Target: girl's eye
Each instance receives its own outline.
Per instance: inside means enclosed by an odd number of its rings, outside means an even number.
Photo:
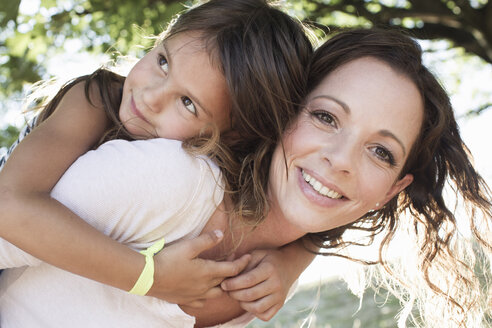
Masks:
[[[168,62],[165,56],[164,56],[160,54],[158,58],[158,64],[167,75],[168,72]]]
[[[383,147],[379,146],[377,146],[374,150],[375,153],[377,157],[386,162],[392,166],[396,165],[395,164],[394,156],[393,155],[390,151]]]
[[[326,111],[318,110],[319,111],[315,111],[311,114],[313,115],[320,121],[325,124],[331,125],[336,127],[336,120],[334,116],[330,113]]]
[[[180,98],[182,99],[181,100],[186,109],[191,113],[195,115],[197,115],[196,113],[196,109],[194,104],[191,99],[185,96],[184,96]]]

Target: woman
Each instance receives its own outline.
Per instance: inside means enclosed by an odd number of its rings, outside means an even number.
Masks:
[[[96,163],[110,182],[129,171],[122,183],[132,185],[136,170],[151,173],[153,182],[149,188],[153,191],[167,181],[161,191],[163,200],[192,182],[197,186],[194,193],[177,197],[180,201],[167,216],[177,216],[185,210],[206,207],[210,216],[175,226],[167,231],[166,239],[170,241],[218,229],[225,231],[224,242],[203,257],[224,258],[233,249],[236,257],[258,247],[279,247],[307,234],[306,242],[319,247],[335,248],[350,243],[342,233],[349,229],[365,229],[376,234],[382,232],[386,234],[382,247],[390,240],[398,225],[397,214],[408,207],[418,222],[424,222],[425,240],[423,273],[435,267],[444,267],[441,254],[453,254],[448,237],[456,232],[443,230],[455,219],[442,200],[442,186],[448,172],[457,189],[470,206],[490,215],[490,200],[481,177],[473,170],[458,134],[448,98],[433,76],[422,66],[420,49],[414,41],[397,33],[369,30],[362,30],[339,34],[317,50],[310,67],[310,92],[301,111],[287,126],[281,141],[271,144],[266,151],[272,154],[268,171],[269,177],[260,206],[266,205],[268,209],[264,220],[253,227],[235,215],[229,195],[215,182],[220,179],[218,167],[202,157],[195,157],[182,152],[178,142],[159,140],[133,142],[115,141],[83,156],[65,175],[52,194],[77,212],[77,206],[86,211],[87,220],[116,239],[131,245],[142,246],[163,235],[159,221],[148,217],[145,227],[133,230],[128,224],[134,221],[123,217],[121,222],[92,221],[91,204],[102,196],[94,192],[88,194],[87,177],[91,163]],[[234,301],[227,296],[207,301],[203,310],[192,309],[133,295],[66,273],[44,264],[26,269],[7,270],[2,277],[0,308],[3,328],[23,321],[25,325],[43,322],[52,327],[67,325],[100,326],[107,324],[122,326],[147,325],[209,326],[235,319],[231,324],[243,325],[247,319]],[[467,311],[475,310],[475,305],[463,302],[461,280],[446,290],[425,278],[438,298],[446,292],[450,297],[447,305]],[[111,202],[116,209],[130,207],[118,192],[123,186],[118,184],[114,186],[101,185],[104,195],[113,195]],[[129,159],[122,170],[103,164],[115,159]],[[131,201],[159,202],[145,197],[145,191],[138,189]],[[467,325],[467,321],[458,310],[449,325]],[[170,154],[180,157],[180,168],[165,159]],[[453,256],[447,262],[468,269]],[[475,231],[481,246],[489,247],[479,233]],[[215,189],[214,196],[210,198],[202,189]],[[248,295],[232,294],[232,299],[243,300]],[[133,156],[139,153],[153,153],[153,157]],[[161,155],[151,149],[165,148]],[[81,193],[70,196],[70,188]],[[166,190],[171,183],[175,190]],[[387,261],[382,253],[381,262]]]
[[[329,231],[307,235],[310,243],[327,249],[338,250],[350,245],[361,245],[360,235],[350,240],[350,231],[366,231],[370,244],[376,235],[381,241],[379,248],[379,269],[388,279],[382,279],[383,285],[398,295],[406,305],[405,313],[408,317],[415,305],[420,311],[422,324],[427,327],[478,327],[482,325],[483,311],[488,311],[490,300],[479,299],[487,294],[487,286],[479,286],[478,278],[473,271],[475,263],[473,254],[464,251],[473,246],[477,252],[490,256],[491,246],[491,198],[489,188],[473,167],[468,149],[462,141],[448,96],[433,75],[423,66],[421,49],[415,42],[394,32],[371,30],[357,30],[340,34],[331,39],[315,52],[310,71],[308,88],[311,90],[324,81],[339,82],[329,77],[342,66],[364,56],[375,57],[409,80],[418,89],[424,110],[422,122],[417,139],[412,147],[405,149],[407,159],[399,173],[399,179],[410,173],[414,180],[399,195],[385,202],[377,202],[371,210],[357,220]],[[448,182],[467,212],[467,217],[461,217],[469,223],[473,238],[469,240],[458,234],[455,204],[449,204],[445,199],[443,189]],[[402,255],[400,246],[391,243],[396,235],[410,237],[410,246],[416,249],[414,255],[409,248]],[[393,154],[381,152],[391,165],[399,165]],[[395,248],[400,257],[395,261],[390,261],[390,251]],[[391,92],[388,88],[379,101],[386,102]],[[370,259],[354,256],[355,260],[370,263]],[[350,163],[362,163],[361,159],[352,157]],[[361,96],[369,86],[368,84],[360,89]],[[411,255],[417,257],[417,264],[410,261]],[[487,278],[490,274],[489,268],[482,274]],[[356,171],[361,171],[363,167],[357,166]]]

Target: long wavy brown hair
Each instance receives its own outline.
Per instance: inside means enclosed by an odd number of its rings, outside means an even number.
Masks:
[[[401,264],[399,269],[391,265],[387,253],[396,233],[406,229],[418,247],[418,263],[413,263],[433,295],[426,300],[437,297],[444,301],[441,305],[446,308],[440,313],[436,307],[422,314],[426,325],[440,327],[471,327],[470,311],[474,309],[480,312],[479,287],[472,262],[467,263],[455,244],[457,239],[466,239],[457,232],[457,220],[454,208],[448,205],[443,194],[448,183],[467,209],[470,229],[475,240],[475,246],[489,256],[492,250],[490,229],[492,205],[490,191],[482,178],[473,167],[470,152],[461,139],[448,95],[433,75],[422,63],[422,50],[416,41],[398,31],[374,29],[363,29],[340,32],[330,39],[315,51],[309,70],[308,89],[312,90],[329,74],[344,64],[362,57],[373,57],[391,66],[394,70],[410,79],[420,91],[424,106],[424,118],[420,133],[401,172],[401,177],[408,173],[414,176],[413,183],[378,210],[367,214],[353,223],[325,232],[308,235],[306,239],[310,244],[323,249],[324,254],[346,257],[369,264],[379,263],[389,274],[397,278],[397,282],[406,288],[407,293],[402,298],[408,297],[409,293],[419,288],[406,279],[406,274],[396,275],[396,271],[413,270],[411,262]],[[379,260],[369,261],[342,254],[339,250],[352,245],[361,245],[360,239],[351,239],[349,231],[366,231],[366,245],[373,243],[375,236],[382,236],[379,249]],[[447,313],[441,320],[430,319],[434,315],[438,316]],[[403,220],[404,214],[409,220]]]
[[[210,56],[212,63],[222,71],[225,77],[232,103],[230,132],[221,134],[211,126],[212,133],[187,140],[183,145],[189,152],[209,155],[221,168],[226,181],[226,189],[234,205],[233,212],[254,222],[262,221],[268,209],[266,190],[269,168],[271,155],[285,127],[297,114],[306,91],[307,67],[313,51],[311,41],[306,35],[307,30],[300,22],[264,0],[211,0],[194,6],[177,16],[157,39],[156,44],[184,32],[198,32]],[[99,143],[117,138],[130,140],[134,139],[123,126],[118,115],[124,77],[105,69],[100,69],[90,75],[80,77],[66,84],[45,107],[38,120],[38,124],[53,112],[61,99],[71,87],[80,82],[85,81],[86,98],[90,100],[89,91],[93,84],[97,85],[104,109],[112,124]]]

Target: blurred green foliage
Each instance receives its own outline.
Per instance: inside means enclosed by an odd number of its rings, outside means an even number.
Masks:
[[[29,0],[29,6],[34,6],[35,10],[28,13],[19,12],[20,0],[3,0],[0,10],[0,93],[5,97],[21,89],[24,83],[31,83],[43,78],[49,77],[43,64],[47,58],[62,50],[67,41],[76,39],[82,42],[83,51],[102,53],[113,49],[125,54],[137,44],[147,43],[145,36],[151,34],[158,34],[163,30],[174,14],[182,10],[194,1],[169,0]],[[413,35],[426,39],[449,39],[453,46],[462,47],[468,52],[477,55],[487,62],[492,63],[492,4],[487,0],[460,1],[450,0],[427,1],[422,0],[286,0],[283,2],[290,12],[304,20],[312,23],[325,32],[345,26],[379,26],[390,25],[411,31]]]
[[[296,328],[300,327],[319,328],[392,328],[398,326],[395,317],[400,309],[399,302],[393,297],[382,294],[377,295],[371,290],[367,290],[361,303],[357,296],[353,295],[342,281],[331,281],[322,285],[309,288],[301,288],[284,306],[268,323],[256,319],[247,327],[254,328]]]
[[[132,46],[145,42],[144,35],[159,34],[174,14],[184,8],[180,1],[170,2],[146,0],[141,1],[131,0],[112,1],[102,0],[95,0],[85,1],[81,0],[67,1],[41,0],[36,12],[27,14],[19,13],[20,1],[7,1],[3,0],[0,10],[0,93],[3,97],[7,97],[21,90],[24,83],[32,83],[49,77],[43,64],[48,58],[64,50],[67,41],[75,39],[81,41],[84,51],[102,53],[114,48],[125,55]],[[36,6],[36,1],[31,1],[30,5]]]
[[[19,133],[19,129],[16,127],[12,125],[8,125],[7,127],[1,130],[0,131],[0,148],[4,148],[2,147],[8,148],[17,138]]]

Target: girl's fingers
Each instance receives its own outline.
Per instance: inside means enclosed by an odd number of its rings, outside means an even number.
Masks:
[[[236,277],[224,280],[221,285],[221,286],[225,291],[229,291],[245,289],[255,286],[269,278],[271,273],[270,270],[265,269],[266,266],[260,265],[250,271],[241,274]]]
[[[240,302],[240,306],[246,311],[251,313],[263,320],[268,317],[268,314],[272,312],[276,313],[275,307],[278,305],[275,299],[271,294],[261,299],[253,302]],[[270,308],[273,310],[269,313]]]
[[[214,231],[203,234],[193,239],[182,242],[186,243],[187,251],[188,249],[191,258],[196,257],[206,250],[210,249],[219,243],[223,239],[223,235],[222,231],[218,230],[214,230]]]
[[[247,266],[249,262],[251,257],[249,254],[246,254],[241,257],[233,261],[226,261],[220,262],[210,261],[210,271],[212,276],[222,278],[222,280],[227,277],[233,277],[237,275],[243,271]],[[220,283],[218,281],[217,285]]]
[[[273,318],[278,311],[279,311],[282,306],[282,304],[276,304],[263,313],[258,313],[254,315],[261,320],[266,321],[268,321]]]
[[[205,299],[210,299],[217,298],[221,296],[225,293],[220,287],[215,287],[210,289],[203,295],[204,300]]]
[[[267,281],[263,281],[263,282],[253,287],[239,290],[229,291],[228,294],[233,298],[241,302],[254,302],[266,297],[267,296],[273,294],[274,291],[271,284]]]

